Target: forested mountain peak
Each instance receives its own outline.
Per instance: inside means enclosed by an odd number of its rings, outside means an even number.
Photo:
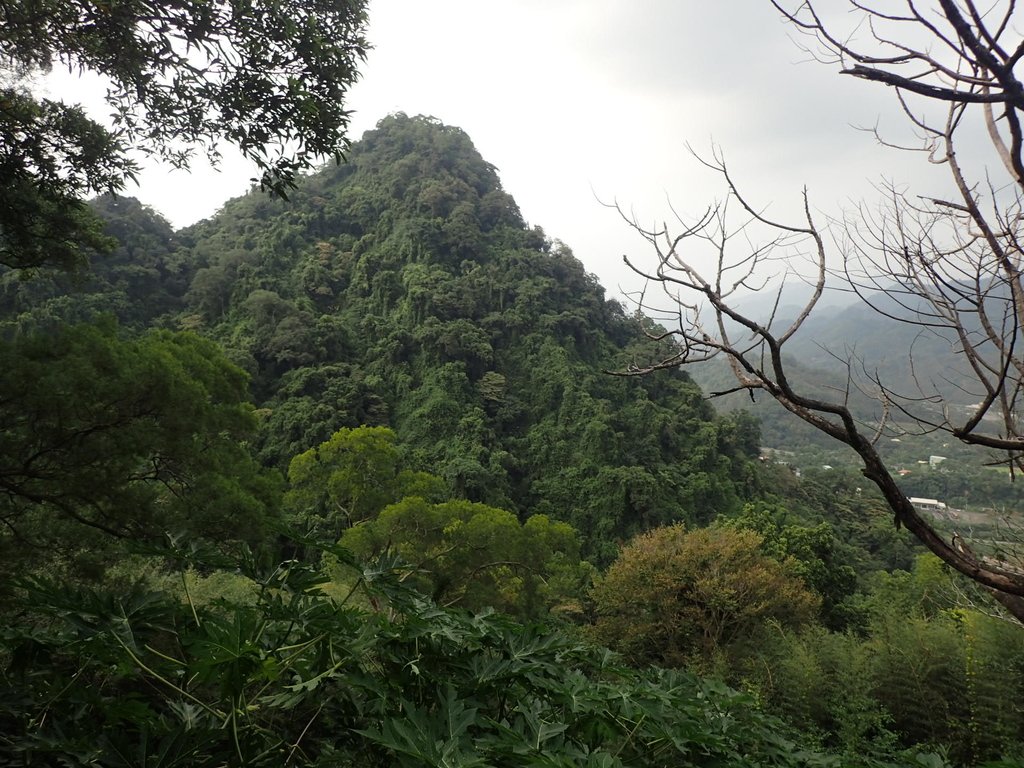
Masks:
[[[720,424],[696,387],[682,372],[667,372],[641,380],[610,376],[606,371],[625,368],[643,342],[638,319],[627,315],[565,246],[525,224],[514,201],[464,132],[432,118],[389,115],[353,146],[347,164],[328,167],[302,181],[286,203],[253,193],[228,203],[218,215],[181,233],[181,257],[195,269],[180,322],[215,337],[253,377],[253,392],[265,416],[260,450],[264,461],[285,467],[290,457],[328,439],[337,429],[365,424],[393,427],[415,467],[441,475],[457,495],[526,513],[542,512],[573,523],[592,541],[591,552],[610,558],[619,539],[655,524],[682,519],[706,519],[736,506],[757,441],[732,423]]]
[[[22,325],[46,318],[81,320],[113,309],[123,324],[143,328],[154,323],[201,332],[219,342],[232,361],[246,370],[263,425],[253,444],[264,463],[285,470],[291,458],[326,441],[341,428],[376,426],[394,429],[410,467],[440,476],[455,496],[512,510],[523,518],[538,513],[570,522],[583,534],[588,553],[599,562],[612,559],[620,542],[637,531],[678,520],[705,521],[736,508],[754,476],[749,466],[757,450],[756,429],[741,417],[719,420],[688,376],[676,370],[638,379],[608,374],[648,356],[640,317],[628,315],[564,245],[525,224],[513,199],[502,190],[496,169],[482,158],[464,132],[432,118],[396,114],[385,118],[352,147],[348,162],[301,179],[287,201],[254,192],[231,201],[208,220],[175,234],[157,214],[125,197],[96,201],[119,250],[100,264],[92,281],[72,287],[65,281],[24,284],[50,293],[48,300],[27,302],[28,316],[14,311]]]
[[[228,202],[218,215],[187,231],[201,238],[234,219],[265,220],[291,213],[290,223],[305,223],[311,236],[336,236],[344,233],[359,238],[369,234],[378,239],[402,233],[404,220],[413,219],[436,225],[445,223],[444,232],[433,232],[444,242],[455,242],[461,255],[471,256],[475,230],[485,234],[504,227],[521,229],[525,226],[514,200],[502,190],[496,169],[480,156],[466,133],[430,117],[410,117],[398,112],[385,118],[354,144],[344,164],[327,166],[303,180],[287,202],[254,193]]]
[[[523,226],[515,201],[502,190],[496,168],[485,161],[476,150],[467,134],[459,128],[448,126],[431,117],[409,117],[400,113],[384,118],[355,145],[347,164],[338,171],[327,169],[320,174],[326,179],[351,174],[360,178],[357,184],[365,183],[366,177],[376,178],[391,196],[392,204],[411,214],[427,214],[448,219],[461,205],[465,214],[479,217],[481,228],[487,231],[499,225]]]

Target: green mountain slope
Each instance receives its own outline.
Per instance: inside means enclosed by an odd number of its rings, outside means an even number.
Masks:
[[[257,448],[264,462],[285,468],[291,456],[323,441],[341,427],[368,424],[393,426],[414,466],[442,475],[458,495],[526,513],[544,512],[577,525],[597,560],[612,558],[617,542],[649,526],[682,519],[705,521],[737,507],[742,486],[752,482],[749,463],[758,442],[731,421],[719,421],[686,374],[671,371],[640,379],[611,376],[638,354],[639,324],[612,300],[569,250],[524,223],[513,199],[501,189],[496,170],[481,158],[464,132],[430,119],[397,115],[385,119],[353,147],[349,162],[304,179],[287,203],[254,193],[229,202],[216,216],[176,235],[162,292],[183,295],[178,324],[214,337],[252,377],[253,393],[265,421]],[[185,292],[172,282],[190,276]]]

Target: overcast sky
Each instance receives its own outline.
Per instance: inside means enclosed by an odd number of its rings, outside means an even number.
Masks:
[[[374,46],[347,103],[355,113],[351,135],[355,139],[391,111],[430,115],[466,130],[485,159],[498,168],[505,189],[515,197],[527,221],[566,243],[611,293],[636,284],[620,261],[625,252],[642,261],[645,246],[602,201],[616,201],[651,225],[669,215],[668,200],[681,212],[698,213],[723,192],[717,179],[699,166],[685,148],[687,144],[702,152],[717,144],[750,197],[781,216],[793,211],[806,184],[816,207],[827,213],[876,194],[873,187],[883,178],[922,184],[929,169],[919,156],[909,158],[877,146],[872,137],[852,126],[899,127],[890,92],[837,74],[836,68],[810,62],[766,0],[507,0],[501,3],[478,0],[371,0],[369,35]],[[146,170],[135,194],[180,227],[211,215],[225,200],[246,191],[253,170],[229,156],[218,174],[197,166],[190,175],[161,168]],[[64,93],[87,94],[80,82]]]

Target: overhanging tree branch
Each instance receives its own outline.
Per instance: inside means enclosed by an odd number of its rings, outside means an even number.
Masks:
[[[724,356],[738,384],[729,390],[764,391],[797,417],[855,450],[864,475],[880,489],[896,520],[952,568],[998,594],[1001,604],[1024,622],[1024,571],[1018,561],[979,556],[960,539],[947,541],[909,501],[874,446],[890,426],[923,433],[940,430],[969,445],[1001,451],[1012,472],[1024,469],[1024,428],[1019,411],[1024,375],[1020,336],[1024,327],[1024,167],[1020,115],[1024,108],[1024,88],[1015,70],[1024,53],[1013,1],[982,7],[970,0],[937,0],[929,8],[911,0],[895,13],[890,5],[859,0],[848,3],[854,23],[820,12],[812,1],[789,8],[772,0],[784,19],[813,41],[812,56],[862,80],[892,86],[931,161],[946,165],[956,195],[915,196],[889,186],[885,204],[876,212],[863,207],[828,226],[833,232],[828,244],[815,220],[805,191],[802,198],[803,222],[785,223],[771,219],[741,192],[717,149],[702,163],[722,176],[728,197],[674,235],[666,225],[654,232],[623,216],[654,249],[656,265],[647,270],[628,257],[626,263],[647,279],[648,287],[637,299],[642,308],[674,323],[668,331],[677,342],[674,354],[624,372],[628,376]],[[879,373],[863,370],[864,387],[856,381],[853,355],[844,359],[850,382],[837,400],[814,393],[790,376],[786,346],[803,329],[829,286],[852,292],[888,321],[921,327],[921,333],[947,340],[957,367],[939,380],[913,374],[917,392],[899,391]],[[994,169],[965,168],[959,155],[969,111],[978,110],[1001,167]],[[769,319],[757,319],[738,310],[737,291],[774,279],[776,293]],[[784,286],[797,277],[813,289],[793,320],[783,325],[777,315]],[[877,407],[874,413],[855,412],[849,394],[858,390],[872,395]],[[975,398],[974,411],[951,408],[951,392]]]

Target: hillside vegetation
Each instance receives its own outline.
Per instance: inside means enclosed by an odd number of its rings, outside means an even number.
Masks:
[[[112,249],[93,254],[87,273],[7,270],[0,275],[0,413],[4,418],[0,506],[5,631],[0,644],[0,764],[532,766],[1012,766],[1024,751],[1024,714],[1013,704],[1024,685],[1024,645],[1018,629],[894,529],[888,507],[850,472],[793,471],[759,459],[760,425],[747,411],[718,415],[688,375],[673,369],[642,377],[615,375],[651,355],[651,321],[611,300],[565,245],[529,225],[465,133],[431,118],[387,116],[353,146],[348,162],[302,177],[286,202],[254,192],[229,202],[214,216],[181,232],[129,197],[96,199]]]

